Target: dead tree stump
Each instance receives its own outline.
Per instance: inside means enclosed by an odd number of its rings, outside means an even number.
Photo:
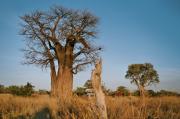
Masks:
[[[100,119],[107,119],[107,113],[105,100],[105,96],[102,90],[101,84],[101,80],[102,64],[102,60],[98,60],[96,63],[94,71],[93,69],[91,75],[92,85],[93,87],[95,92],[96,98],[96,102],[98,110],[100,115]]]

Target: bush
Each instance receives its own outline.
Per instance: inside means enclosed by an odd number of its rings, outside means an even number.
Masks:
[[[5,89],[5,87],[4,86],[0,84],[0,93],[4,93]]]
[[[114,95],[121,96],[129,96],[130,92],[127,88],[123,86],[119,86],[118,88],[117,86],[117,89],[115,93],[117,93]]]
[[[139,90],[137,90],[133,92],[132,95],[135,96],[140,96],[140,94]]]
[[[160,96],[180,96],[180,94],[176,92],[169,91],[163,90],[159,90],[161,91],[157,92],[157,95]]]
[[[13,85],[8,87],[7,88],[7,92],[12,94],[15,95],[21,95],[22,85],[21,87]]]
[[[152,90],[147,90],[148,96],[152,97],[157,96],[157,92],[156,92]]]
[[[41,95],[48,94],[49,96],[50,92],[46,90],[39,89],[39,91],[37,93]]]
[[[31,83],[27,82],[28,83],[24,86],[19,86],[13,85],[6,88],[7,92],[13,94],[13,95],[24,96],[31,96],[34,91],[33,87],[34,89],[34,87]]]
[[[77,87],[77,88],[74,92],[76,95],[81,96],[86,94],[85,89],[86,88],[81,87]]]

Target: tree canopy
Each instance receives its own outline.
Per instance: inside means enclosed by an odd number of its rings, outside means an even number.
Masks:
[[[154,68],[152,64],[148,63],[144,63],[146,64],[135,64],[129,65],[128,70],[126,73],[125,78],[126,76],[126,78],[131,80],[131,83],[135,83],[136,85],[140,85],[144,87],[148,86],[155,83],[159,83],[159,76],[157,72]]]
[[[73,69],[75,74],[78,71],[82,70],[82,66],[91,63],[95,61],[98,56],[98,51],[102,49],[94,44],[93,45],[92,39],[96,37],[97,32],[97,28],[98,18],[87,11],[76,10],[68,9],[60,6],[56,6],[49,9],[51,10],[46,12],[42,11],[36,11],[30,14],[26,14],[20,18],[23,20],[21,34],[26,36],[26,48],[23,50],[25,54],[25,58],[24,63],[27,64],[34,64],[43,67],[47,67],[50,63],[51,60],[56,60],[59,64],[64,64],[68,62],[68,60],[62,61],[62,57],[67,55],[67,49],[69,45],[73,45]],[[66,51],[64,55],[60,55],[59,56],[59,52],[62,54],[60,51]]]

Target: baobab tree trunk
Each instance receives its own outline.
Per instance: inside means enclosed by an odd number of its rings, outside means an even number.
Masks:
[[[56,89],[57,94],[56,92],[57,97],[61,98],[59,99],[65,101],[65,100],[67,101],[71,98],[72,94],[73,82],[73,75],[71,69],[70,69],[66,67],[67,68],[65,68],[61,70],[60,71],[58,74],[56,86],[55,85]]]
[[[92,84],[93,87],[96,95],[96,101],[97,105],[100,115],[100,119],[107,119],[107,113],[105,100],[105,96],[102,90],[101,85],[101,77],[102,65],[102,61],[100,60],[98,61],[97,62],[95,68],[92,72],[91,76]]]
[[[59,60],[59,64],[58,71],[55,83],[56,96],[60,98],[60,99],[64,101],[69,101],[67,100],[71,99],[73,86],[73,74],[72,70],[73,64],[73,54],[74,42],[72,41],[73,42],[68,41],[66,47],[62,50],[60,51],[62,52],[58,52]]]

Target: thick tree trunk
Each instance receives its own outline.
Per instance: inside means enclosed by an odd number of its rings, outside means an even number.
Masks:
[[[52,80],[52,92],[54,92],[55,96],[62,100],[68,100],[70,99],[72,95],[73,83],[73,74],[72,70],[73,64],[73,55],[74,41],[72,40],[68,40],[66,43],[65,47],[62,48],[59,43],[58,45],[57,43],[55,53],[57,54],[58,62],[58,69],[57,74],[55,80]]]
[[[72,70],[73,60],[73,45],[72,47],[69,43],[65,48],[64,51],[62,59],[61,59],[58,71],[57,80],[56,84],[57,94],[56,94],[61,100],[66,101],[70,100],[72,95],[73,83],[73,74]]]
[[[58,97],[62,100],[68,100],[70,99],[72,95],[73,81],[73,75],[71,69],[70,69],[66,67],[62,69],[58,72],[57,82],[56,85],[57,95],[56,93],[57,97]]]

